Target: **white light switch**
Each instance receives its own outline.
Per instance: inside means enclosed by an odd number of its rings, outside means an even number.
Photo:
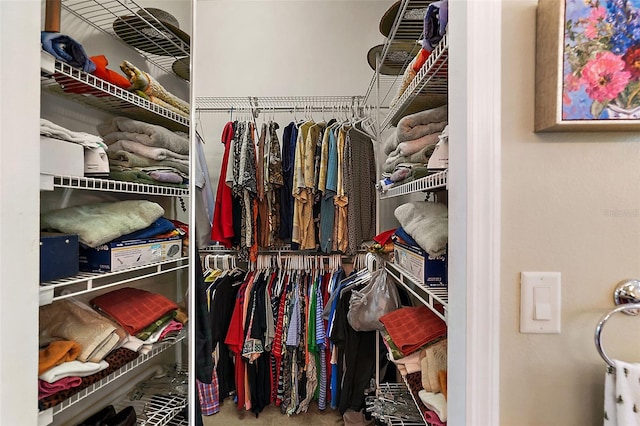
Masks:
[[[520,329],[521,333],[560,333],[561,327],[561,292],[560,288],[561,280],[561,274],[558,272],[521,272],[521,308]]]

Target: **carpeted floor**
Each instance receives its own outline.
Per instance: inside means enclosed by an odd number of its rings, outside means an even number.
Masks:
[[[329,408],[323,411],[318,410],[316,402],[312,402],[307,413],[290,416],[281,414],[279,407],[270,404],[256,419],[254,414],[249,411],[239,411],[231,399],[226,399],[221,407],[219,412],[210,416],[203,416],[204,426],[214,426],[257,425],[264,426],[299,425],[321,426],[330,425],[340,425],[344,424],[342,417],[338,410],[333,410]]]

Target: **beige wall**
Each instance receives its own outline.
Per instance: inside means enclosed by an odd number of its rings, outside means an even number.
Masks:
[[[640,278],[640,141],[637,133],[565,133],[533,134],[536,0],[531,0],[503,1],[502,76],[502,218],[501,369],[500,408],[502,425],[602,425],[604,363],[596,351],[593,339],[594,328],[601,316],[613,307],[612,290],[621,279]],[[519,334],[519,272],[533,270],[562,272],[562,331],[559,335]],[[640,319],[617,314],[607,325],[604,332],[604,346],[610,357],[632,362],[640,361]]]

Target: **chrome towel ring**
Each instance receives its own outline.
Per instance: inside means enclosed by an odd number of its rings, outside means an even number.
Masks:
[[[629,279],[619,283],[614,291],[614,302],[618,306],[602,317],[595,329],[595,343],[597,351],[606,363],[610,366],[616,368],[613,362],[606,354],[602,346],[601,335],[604,325],[612,315],[618,312],[622,312],[629,315],[638,315],[640,312],[640,280]]]
[[[612,315],[618,312],[623,312],[627,310],[634,309],[640,309],[640,303],[628,303],[619,306],[615,308],[605,315],[602,318],[597,325],[595,331],[595,342],[596,348],[598,352],[605,362],[611,367],[615,367],[613,362],[606,354],[602,346],[601,335],[602,330],[605,324]]]

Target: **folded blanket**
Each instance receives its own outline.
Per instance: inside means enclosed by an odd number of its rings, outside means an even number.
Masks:
[[[40,307],[39,316],[39,339],[44,340],[55,338],[74,341],[81,345],[82,350],[77,359],[83,361],[100,362],[108,352],[115,348],[120,340],[120,336],[124,337],[124,333],[111,322],[87,306],[79,302],[64,299]]]
[[[39,350],[39,356],[38,373],[39,375],[56,366],[63,363],[75,360],[80,355],[81,347],[77,342],[65,340],[52,341],[46,348]]]
[[[147,168],[129,168],[120,166],[110,165],[110,172],[109,177],[114,180],[141,183],[180,188],[187,188],[185,180],[180,174],[182,173],[175,169],[171,172],[166,171],[162,173],[171,173],[180,177],[180,183],[166,182],[156,179],[152,174],[154,171],[149,172],[144,170]]]
[[[39,379],[48,383],[52,383],[67,377],[85,377],[91,375],[108,368],[109,364],[104,360],[97,362],[81,362],[76,360],[63,363],[39,375]]]
[[[102,295],[95,298],[90,301],[91,305],[100,312],[104,313],[117,322],[131,335],[135,335],[164,315],[179,308],[174,302],[159,294],[153,293],[143,290],[126,287]]]
[[[101,147],[106,149],[107,147],[102,138],[93,134],[82,132],[72,131],[56,124],[48,120],[41,118],[40,121],[40,134],[46,136],[79,144],[91,148]]]
[[[86,72],[91,73],[95,71],[96,66],[89,58],[82,45],[69,36],[58,33],[52,32],[41,31],[41,43],[44,50],[52,55],[57,59],[69,64]]]
[[[417,139],[424,135],[441,131],[445,126],[448,119],[448,105],[443,105],[443,106],[419,112],[405,116],[399,122],[396,130],[398,139],[398,142],[402,142]],[[444,122],[445,122],[439,130],[433,131],[434,126],[429,127],[430,124],[439,123],[435,128],[439,127]]]
[[[441,203],[437,203],[422,201],[412,202],[401,205],[395,209],[394,214],[404,230],[415,240],[422,249],[432,256],[439,256],[444,254],[448,240],[448,211],[447,206]]]
[[[66,377],[55,382],[51,383],[42,380],[38,380],[38,400],[43,399],[56,393],[61,391],[71,389],[80,386],[83,380],[79,377]]]
[[[159,182],[179,184],[183,183],[183,178],[178,173],[172,172],[153,171],[148,173],[151,178]]]
[[[121,236],[113,241],[126,241],[140,239],[144,239],[155,238],[159,235],[164,234],[176,229],[175,225],[169,220],[163,217],[160,217],[149,226],[143,229]]]
[[[379,318],[393,342],[404,356],[408,356],[429,342],[436,340],[446,335],[447,331],[447,327],[443,320],[425,306],[421,306],[414,307],[404,307],[393,311],[384,315]]]
[[[154,160],[126,151],[109,151],[106,152],[112,165],[131,168],[153,166],[165,166],[174,168],[186,174],[189,174],[189,166],[188,161],[176,159],[157,161],[159,160]]]
[[[115,142],[108,145],[108,150],[117,151],[121,150],[137,154],[141,156],[155,160],[178,159],[188,161],[190,157],[187,155],[175,153],[165,148],[159,147],[154,147],[131,140],[118,140]],[[146,136],[145,134],[140,136]]]
[[[438,393],[428,392],[424,390],[420,390],[418,393],[420,399],[425,406],[430,410],[436,413],[441,422],[447,422],[447,403],[445,398],[442,393]]]
[[[383,150],[385,155],[388,155],[396,149],[399,143],[397,137],[397,132],[394,128],[394,130],[387,138],[384,142],[383,145]]]
[[[189,140],[161,126],[130,119],[125,117],[114,117],[113,119],[97,126],[97,131],[104,138],[107,145],[121,139],[132,140],[150,146],[165,148],[178,154],[189,154]],[[121,132],[144,135],[148,137],[141,137],[133,138],[128,135],[122,135],[110,136],[109,133]]]
[[[78,234],[80,242],[89,247],[94,248],[111,241],[123,235],[148,227],[156,220],[164,215],[164,210],[159,204],[145,200],[128,200],[124,201],[80,205],[41,214],[41,229],[52,229],[71,234]]]
[[[394,186],[405,184],[412,181],[419,179],[428,175],[431,173],[426,166],[420,165],[412,169],[404,169],[410,171],[403,180],[394,183]]]
[[[83,389],[88,387],[114,372],[126,364],[139,356],[139,354],[124,348],[119,348],[109,353],[105,358],[105,360],[110,366],[106,369],[85,377],[82,377],[82,384],[79,386],[71,389],[67,389],[45,398],[39,402],[39,407],[42,409],[50,408],[69,398]]]
[[[436,145],[427,145],[417,153],[407,156],[403,156],[400,154],[398,149],[388,157],[382,167],[383,172],[392,173],[399,164],[406,163],[417,165],[426,165],[428,162],[435,149]]]
[[[417,139],[409,141],[406,141],[399,143],[397,148],[400,154],[401,155],[406,157],[419,152],[425,147],[429,145],[435,145],[439,140],[439,134],[434,132],[433,134],[429,134]]]

